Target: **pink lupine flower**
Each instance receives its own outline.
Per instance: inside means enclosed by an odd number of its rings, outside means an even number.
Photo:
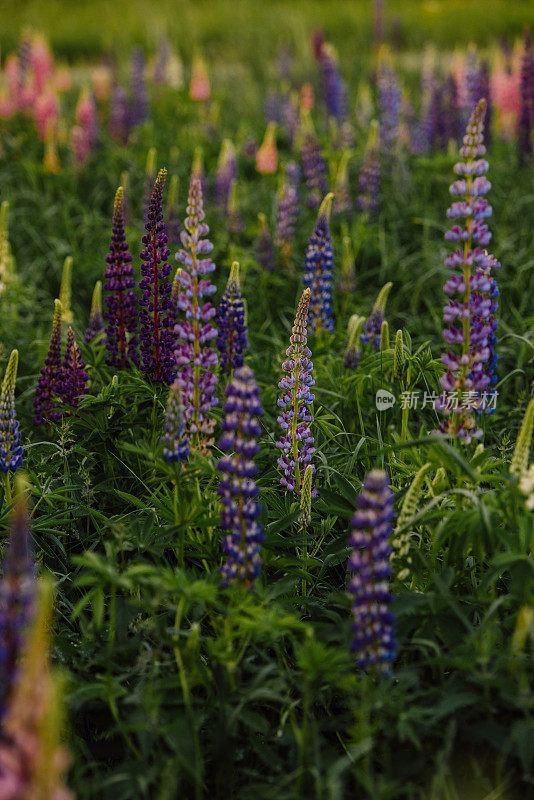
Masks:
[[[9,96],[16,108],[19,104],[20,94],[20,70],[18,57],[15,55],[11,55],[7,57],[4,69],[4,73],[6,80]]]
[[[275,138],[275,123],[269,123],[263,142],[256,154],[256,169],[261,174],[272,174],[276,172],[278,163],[278,155]]]
[[[34,106],[34,115],[39,137],[42,141],[46,141],[48,130],[56,130],[59,119],[59,100],[57,95],[53,90],[49,89],[38,96]]]
[[[35,87],[38,94],[42,93],[49,80],[53,75],[54,67],[53,57],[46,41],[43,36],[36,36],[32,43],[30,58],[30,62],[34,75]]]
[[[93,96],[87,89],[83,89],[80,95],[76,109],[76,120],[79,126],[85,131],[90,147],[95,147],[97,136],[97,111]]]
[[[210,99],[211,94],[211,90],[209,78],[206,66],[204,60],[200,57],[196,57],[193,63],[192,74],[189,92],[191,99],[201,102],[205,102]]]

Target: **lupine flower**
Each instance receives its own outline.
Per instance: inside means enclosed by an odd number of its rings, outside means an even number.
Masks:
[[[19,426],[16,416],[14,396],[18,364],[18,350],[12,350],[3,380],[0,395],[0,470],[4,472],[15,472],[22,464],[22,447]]]
[[[178,368],[178,381],[182,394],[187,433],[192,445],[199,449],[211,443],[210,438],[215,423],[210,417],[211,408],[217,404],[214,392],[217,380],[214,370],[217,363],[217,355],[210,345],[212,339],[216,338],[217,332],[211,321],[217,312],[209,301],[203,302],[204,298],[210,297],[216,290],[209,278],[216,266],[208,255],[214,247],[207,238],[209,227],[204,221],[203,197],[200,178],[197,173],[193,171],[190,182],[187,210],[187,215],[181,235],[183,247],[175,256],[184,267],[176,274],[182,290],[178,297],[178,307],[186,317],[174,327],[180,343],[175,353]]]
[[[465,225],[456,224],[444,235],[447,241],[459,244],[459,249],[447,256],[446,265],[455,271],[444,286],[445,293],[452,298],[444,310],[445,327],[443,335],[450,350],[441,357],[447,371],[440,379],[442,390],[451,393],[452,402],[448,403],[442,397],[437,405],[449,417],[439,426],[442,432],[454,435],[466,444],[483,434],[477,427],[474,412],[482,409],[494,376],[495,362],[494,356],[496,320],[496,285],[490,273],[500,265],[484,248],[490,241],[491,235],[485,222],[493,212],[484,197],[491,187],[485,176],[489,166],[484,157],[484,127],[485,101],[481,100],[476,106],[470,118],[460,152],[466,161],[457,163],[454,169],[459,178],[449,187],[454,200],[446,215],[453,221],[465,218]]]
[[[285,373],[278,384],[283,394],[276,403],[281,411],[277,420],[282,429],[282,435],[276,446],[281,452],[277,463],[283,474],[280,479],[281,485],[289,492],[301,492],[301,479],[315,451],[313,438],[310,428],[313,418],[311,408],[314,398],[311,389],[315,383],[312,376],[313,364],[310,358],[311,352],[307,345],[307,323],[310,298],[310,289],[306,287],[300,299],[290,339],[290,345],[286,352],[288,359],[281,365]],[[316,490],[312,488],[312,496],[316,495]]]
[[[391,155],[394,144],[399,135],[399,117],[401,102],[401,91],[394,71],[387,59],[382,59],[378,69],[377,77],[380,114],[380,148],[387,155]]]
[[[315,102],[315,98],[313,86],[311,83],[307,82],[301,86],[299,100],[301,112],[305,115],[310,112],[314,108]]]
[[[358,499],[356,512],[352,518],[352,531],[348,542],[352,550],[347,566],[351,575],[347,589],[352,596],[353,632],[352,649],[356,652],[357,666],[362,669],[378,669],[388,674],[390,664],[394,657],[396,644],[393,637],[393,616],[388,608],[392,598],[388,583],[391,573],[390,556],[391,552],[390,539],[394,517],[392,495],[385,472],[381,470],[371,470],[366,476]]]
[[[389,350],[390,345],[389,340],[389,325],[386,319],[382,321],[380,336],[380,342],[379,346],[380,348],[380,352],[384,352]]]
[[[333,210],[335,214],[349,214],[352,210],[352,203],[350,193],[350,186],[348,172],[348,165],[351,155],[346,149],[341,157],[337,173],[334,193],[335,197]]]
[[[97,142],[98,137],[97,122],[97,111],[93,96],[87,89],[83,89],[80,95],[76,108],[75,114],[77,124],[86,132],[88,139],[90,148],[94,148]]]
[[[41,370],[35,394],[33,407],[34,411],[33,422],[37,425],[43,422],[55,421],[60,418],[61,414],[58,407],[57,399],[59,395],[61,376],[61,345],[62,311],[61,302],[56,298],[52,331],[49,348],[44,365]]]
[[[178,216],[177,203],[178,188],[179,184],[179,179],[177,175],[172,175],[170,183],[167,207],[167,224],[169,244],[175,246],[180,243],[180,238],[181,224]]]
[[[142,360],[141,369],[150,380],[169,384],[173,381],[175,372],[174,353],[175,338],[172,329],[173,318],[170,298],[171,284],[168,278],[171,268],[168,262],[170,251],[167,247],[167,234],[163,214],[162,195],[167,173],[166,169],[160,169],[152,193],[145,226],[146,233],[142,238],[144,248],[141,253],[143,279],[139,283],[143,295],[139,301],[141,308],[139,316],[140,324],[140,348]]]
[[[272,241],[265,214],[258,214],[259,226],[259,232],[256,244],[255,253],[257,263],[265,270],[269,272],[273,271],[275,267],[275,258]]]
[[[328,331],[334,331],[334,323],[332,305],[333,251],[330,230],[330,215],[332,202],[334,195],[330,192],[324,199],[319,210],[317,220],[305,254],[303,284],[311,290],[309,303],[308,328],[310,332],[317,333],[322,328]]]
[[[163,455],[166,461],[171,462],[176,462],[187,459],[190,451],[189,443],[185,433],[185,425],[179,380],[175,380],[169,389],[169,393],[165,412],[164,433],[160,441],[163,446]]]
[[[50,800],[71,800],[72,796],[65,786],[63,777],[70,760],[61,745],[61,714],[58,690],[50,664],[50,643],[52,600],[51,586],[43,582],[34,621],[27,635],[24,656],[4,720],[2,740],[0,744],[0,800],[19,800],[23,798],[46,798]]]
[[[261,174],[271,174],[276,173],[278,161],[278,154],[276,145],[275,134],[276,127],[275,123],[269,123],[263,142],[256,154],[256,169]]]
[[[9,239],[9,228],[8,223],[9,205],[9,201],[2,201],[0,209],[0,294],[4,289],[6,284],[15,278],[16,267],[15,260],[12,254]]]
[[[281,116],[281,125],[287,137],[288,144],[292,146],[295,140],[299,127],[299,118],[298,95],[294,92],[287,91],[282,95]]]
[[[75,339],[74,331],[69,326],[67,334],[66,349],[61,373],[60,392],[61,398],[64,403],[73,407],[78,407],[80,397],[85,393],[88,377],[85,367],[85,363],[82,357],[80,349]]]
[[[516,132],[521,107],[520,98],[520,64],[519,69],[515,66],[511,71],[498,55],[494,62],[491,77],[491,92],[497,112],[497,121],[501,138],[512,139]]]
[[[511,474],[520,477],[526,472],[528,466],[534,428],[534,396],[532,396],[525,412],[517,438],[509,469]]]
[[[522,494],[526,496],[525,506],[527,510],[534,511],[534,462],[522,475],[519,482],[518,487]]]
[[[397,380],[401,380],[403,375],[405,359],[403,335],[401,328],[396,333],[394,352],[394,356],[392,377]]]
[[[107,266],[104,278],[106,293],[106,347],[108,351],[108,364],[123,370],[132,364],[138,364],[137,347],[137,301],[133,290],[135,286],[134,271],[131,263],[132,259],[125,236],[123,197],[123,188],[119,187],[115,195],[112,234],[109,253],[106,257]]]
[[[46,39],[41,35],[37,35],[33,37],[30,53],[30,61],[35,83],[35,89],[38,94],[42,93],[46,85],[52,77],[54,69],[54,60]]]
[[[217,344],[220,355],[219,361],[221,374],[231,374],[233,370],[243,366],[243,352],[248,347],[245,319],[245,308],[241,293],[239,278],[239,262],[234,262],[231,268],[230,275],[217,310],[217,321],[219,328]]]
[[[123,87],[118,84],[113,86],[111,94],[109,121],[109,132],[111,137],[123,145],[127,143],[130,130],[130,114],[127,94]]]
[[[145,81],[144,71],[145,67],[145,57],[143,51],[139,48],[135,48],[132,54],[130,67],[132,100],[130,107],[130,122],[131,126],[137,126],[146,120],[148,116],[148,99]]]
[[[91,148],[88,134],[81,126],[76,125],[71,128],[70,135],[70,144],[76,168],[83,168],[85,165],[89,156]]]
[[[358,365],[361,359],[360,336],[366,319],[358,314],[354,314],[350,317],[347,329],[347,346],[343,360],[343,366],[348,369],[355,369]]]
[[[327,180],[326,176],[327,172],[326,163],[321,153],[321,150],[313,128],[309,114],[304,115],[304,130],[301,153],[303,172],[308,192],[307,203],[308,207],[315,208],[320,205],[321,199],[328,190]]]
[[[520,88],[520,110],[518,124],[518,141],[520,160],[523,162],[531,158],[533,146],[532,139],[534,128],[534,54],[531,41],[530,32],[525,30],[524,49],[521,65]]]
[[[222,144],[221,151],[219,155],[215,179],[215,204],[218,211],[222,216],[227,213],[231,187],[237,175],[237,160],[234,146],[230,139],[225,139]]]
[[[57,151],[57,129],[55,125],[51,124],[47,126],[45,142],[45,151],[43,159],[43,166],[45,174],[59,174],[60,170],[60,164]]]
[[[222,422],[223,434],[218,445],[225,454],[217,465],[221,473],[218,492],[223,504],[221,519],[222,526],[230,531],[221,544],[227,559],[222,567],[223,585],[239,582],[251,589],[261,569],[260,545],[263,540],[262,527],[258,521],[260,506],[257,501],[260,491],[254,481],[257,470],[253,460],[258,451],[257,438],[261,432],[257,417],[263,414],[259,389],[251,369],[246,365],[236,371],[225,391],[226,400],[223,409],[224,416]]]
[[[104,320],[102,312],[102,282],[97,280],[93,291],[91,308],[88,326],[83,337],[87,343],[91,342],[95,337],[104,332]]]
[[[378,126],[376,121],[372,121],[366,151],[359,175],[357,205],[358,210],[369,217],[373,216],[377,213],[379,205],[380,171],[380,164],[378,154]]]
[[[56,92],[50,89],[48,89],[38,96],[35,102],[34,109],[34,115],[38,133],[41,141],[46,141],[47,135],[51,132],[55,133],[59,122],[59,116],[60,110],[59,99]]]
[[[360,341],[365,344],[371,344],[375,351],[380,351],[380,338],[382,326],[384,319],[385,309],[388,297],[393,284],[389,281],[381,290],[373,307],[371,314],[364,324],[363,332],[360,337]]]
[[[337,54],[333,46],[327,43],[323,43],[320,48],[318,57],[318,61],[322,74],[324,94],[324,100],[328,114],[335,119],[338,124],[341,124],[347,113],[347,91],[345,83],[340,73]]]
[[[25,494],[25,483],[23,479],[16,478],[15,503],[10,522],[10,531],[6,554],[3,565],[3,574],[0,582],[0,719],[3,719],[14,685],[21,652],[23,648],[26,628],[31,619],[35,596],[35,566],[32,554],[28,516]]]
[[[285,171],[285,178],[278,197],[276,240],[277,247],[281,249],[284,260],[288,262],[290,258],[295,235],[299,212],[299,196],[298,185],[300,177],[300,171],[298,166],[295,161],[291,161],[286,164]]]
[[[210,99],[211,93],[210,83],[206,66],[204,60],[198,55],[193,62],[192,73],[189,92],[191,99],[200,102],[205,102]]]
[[[73,259],[71,256],[67,256],[64,261],[60,286],[59,298],[62,305],[62,322],[66,324],[71,324],[73,321],[73,315],[71,307],[72,287],[72,275]]]

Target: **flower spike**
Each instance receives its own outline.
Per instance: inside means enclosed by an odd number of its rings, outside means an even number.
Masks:
[[[18,364],[18,350],[12,350],[2,384],[0,395],[0,469],[4,472],[14,472],[22,466],[22,451],[21,436],[15,410],[15,400],[14,396]]]

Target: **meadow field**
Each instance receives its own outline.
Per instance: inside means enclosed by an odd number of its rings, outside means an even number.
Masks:
[[[517,0],[272,0],[160,1],[0,2],[0,512],[2,533],[0,595],[0,800],[273,800],[513,800],[534,797],[534,52],[534,4]]]

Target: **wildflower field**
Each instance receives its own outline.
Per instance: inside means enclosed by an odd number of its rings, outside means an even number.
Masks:
[[[374,0],[255,3],[251,0],[68,3],[2,3],[0,33],[0,505],[2,535],[0,591],[0,800],[293,800],[512,800],[534,797],[534,51],[534,5],[515,1]]]

